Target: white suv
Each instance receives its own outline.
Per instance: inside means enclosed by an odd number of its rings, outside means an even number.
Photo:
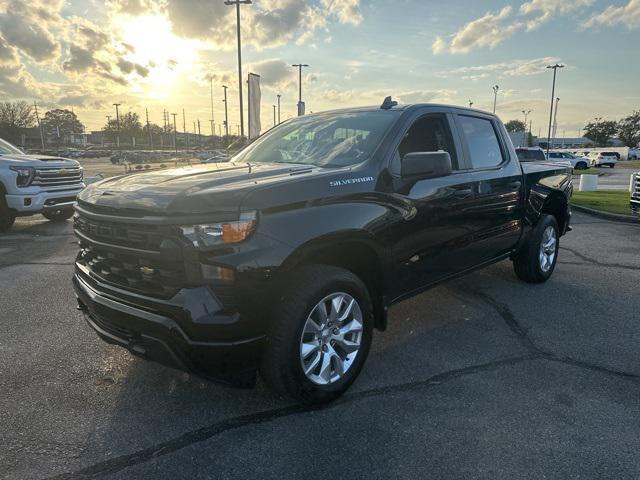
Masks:
[[[569,153],[565,152],[549,152],[548,157],[549,161],[562,161],[571,163],[572,167],[577,170],[584,170],[588,169],[591,163],[589,159]]]
[[[611,168],[614,168],[618,160],[618,155],[613,152],[591,152],[589,156],[591,161],[591,165],[596,167],[607,166]]]

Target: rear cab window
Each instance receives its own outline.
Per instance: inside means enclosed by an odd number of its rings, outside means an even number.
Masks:
[[[536,149],[534,150],[518,148],[516,151],[519,161],[523,162],[532,161],[544,161],[545,157],[544,153],[540,150]]]
[[[472,169],[483,169],[496,167],[503,163],[505,158],[493,120],[466,115],[459,115],[458,117],[463,136],[468,148]]]

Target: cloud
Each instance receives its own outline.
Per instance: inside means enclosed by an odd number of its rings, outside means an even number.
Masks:
[[[52,2],[51,8],[47,10],[47,6],[36,1],[32,2],[26,2],[19,0],[12,0],[7,2],[3,12],[0,16],[0,30],[5,40],[37,62],[41,62],[51,59],[59,54],[59,45],[51,31],[55,29],[60,20],[55,8],[56,2]]]
[[[295,81],[294,70],[290,65],[279,59],[269,59],[254,63],[249,66],[250,71],[260,75],[261,79],[261,84],[266,86],[283,87]]]
[[[603,26],[610,26],[623,25],[630,30],[633,29],[640,28],[640,0],[630,0],[627,4],[619,7],[611,5],[601,12],[593,15],[585,24],[585,28],[588,28],[602,25]]]
[[[518,59],[507,62],[503,62],[490,64],[463,67],[439,73],[444,77],[456,76],[464,80],[477,80],[489,77],[496,78],[529,76],[545,73],[547,65],[559,63],[561,58],[555,57],[542,57],[533,59]]]
[[[359,25],[363,19],[360,7],[360,0],[322,0],[321,4],[327,14],[335,16],[339,21],[341,23],[346,24]]]
[[[9,44],[3,37],[0,37],[0,92],[3,96],[17,98],[25,98],[32,97],[38,94],[40,90],[31,74],[24,68],[20,61],[17,49]]]
[[[463,26],[460,30],[453,35],[448,43],[441,37],[437,37],[432,46],[432,51],[436,54],[447,52],[455,54],[468,53],[473,50],[486,47],[493,48],[511,36],[516,31],[522,28],[522,23],[518,22],[510,24],[507,21],[511,19],[512,7],[508,6],[498,12],[494,13],[489,12],[482,17],[472,21]]]
[[[492,49],[504,42],[517,32],[522,30],[533,31],[557,16],[566,16],[591,5],[595,0],[532,0],[522,3],[516,12],[510,5],[497,12],[488,12],[483,16],[466,24],[447,39],[438,35],[432,45],[432,53],[437,54],[449,53],[456,54],[465,54],[477,49],[486,48]],[[631,0],[635,2],[640,0]]]

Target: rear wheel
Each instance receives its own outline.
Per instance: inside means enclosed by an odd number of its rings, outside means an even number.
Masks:
[[[612,163],[610,164],[609,165],[610,168],[615,168],[615,164]]]
[[[586,170],[588,167],[586,162],[578,162],[576,165],[576,169],[579,170]]]
[[[359,278],[350,272],[333,266],[316,265],[304,267],[293,274],[274,308],[271,329],[260,369],[261,376],[270,387],[282,394],[308,405],[329,403],[342,395],[356,379],[366,359],[371,344],[373,320],[371,301],[367,288]]]
[[[42,215],[49,220],[53,222],[60,222],[65,221],[73,216],[74,210],[72,209],[61,209],[63,210],[58,210],[43,212]]]
[[[559,247],[559,231],[556,219],[552,215],[543,214],[534,228],[525,244],[513,259],[514,269],[517,276],[522,280],[529,283],[538,283],[545,282],[552,274],[556,265]]]

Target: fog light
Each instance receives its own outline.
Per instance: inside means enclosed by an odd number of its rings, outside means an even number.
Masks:
[[[32,202],[32,199],[30,198],[25,198],[24,201],[24,206],[30,206]]]
[[[233,269],[212,265],[201,264],[201,270],[203,279],[208,280],[214,280],[228,282],[233,282],[235,279],[235,272]]]

